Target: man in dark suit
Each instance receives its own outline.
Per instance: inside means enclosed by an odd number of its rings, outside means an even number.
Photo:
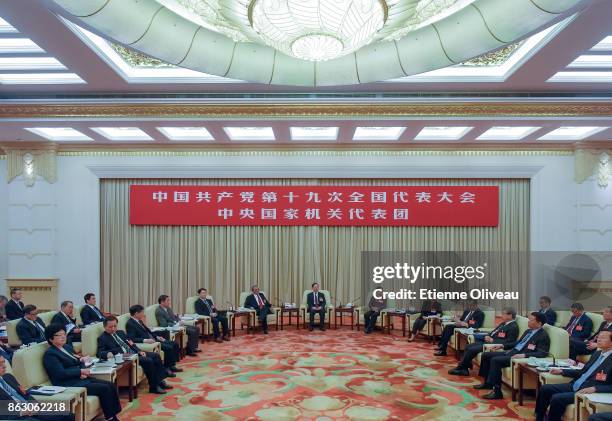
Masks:
[[[571,343],[571,339],[582,341],[590,337],[593,327],[592,321],[585,312],[582,303],[572,303],[571,308],[572,316],[564,329],[569,333]]]
[[[454,334],[455,328],[471,328],[478,329],[483,326],[484,318],[484,314],[478,307],[477,301],[473,300],[469,302],[468,307],[459,318],[455,316],[455,322],[451,324],[447,324],[444,328],[441,335],[440,341],[438,345],[438,350],[433,354],[436,356],[446,356],[448,343]]]
[[[511,359],[534,357],[538,358],[547,357],[550,346],[550,341],[548,333],[542,328],[546,321],[545,316],[539,312],[533,312],[529,315],[528,328],[516,344],[510,350],[504,351],[482,352],[479,376],[484,377],[484,383],[473,387],[476,389],[493,389],[489,393],[483,396],[484,399],[502,399],[503,395],[501,390],[502,374],[502,369],[511,365]]]
[[[268,334],[268,325],[267,318],[268,314],[272,314],[270,302],[267,299],[264,294],[260,292],[258,285],[253,285],[251,288],[252,294],[248,296],[245,300],[244,307],[254,309],[256,312],[257,317],[260,322],[264,334]]]
[[[137,304],[130,307],[129,310],[131,317],[126,324],[127,336],[137,343],[152,343],[159,342],[164,354],[164,366],[174,372],[182,372],[182,369],[177,368],[175,364],[179,361],[179,347],[177,343],[154,333],[148,328],[144,322],[144,306]]]
[[[125,333],[117,329],[118,319],[114,316],[108,316],[103,323],[104,331],[97,340],[98,347],[97,352],[97,357],[101,359],[108,359],[117,354],[137,354],[139,364],[142,368],[147,378],[149,385],[149,392],[157,394],[165,394],[165,389],[173,389],[163,380],[170,374],[176,376],[165,368],[158,353],[141,351],[133,341],[127,337]]]
[[[60,306],[60,311],[54,315],[51,320],[51,324],[59,324],[64,326],[66,330],[67,334],[67,339],[68,343],[77,342],[81,342],[81,330],[77,324],[76,318],[73,317],[74,307],[73,302],[68,300],[62,302]]]
[[[16,329],[16,333],[23,344],[26,345],[33,343],[45,342],[45,324],[37,315],[37,307],[33,305],[26,305],[24,308],[24,316],[17,324]]]
[[[105,317],[101,310],[96,306],[96,298],[95,294],[91,293],[87,293],[84,297],[85,305],[81,309],[80,313],[83,324],[86,326],[93,323],[100,322],[104,321]]]
[[[612,330],[612,306],[607,306],[603,312],[604,320],[599,327],[588,339],[582,340],[572,337],[570,337],[570,342],[569,357],[575,361],[578,355],[591,355],[597,348],[597,338],[600,333],[604,331]]]
[[[467,345],[462,359],[457,367],[449,371],[449,374],[454,375],[469,376],[469,371],[472,367],[472,361],[479,353],[483,352],[484,346],[487,344],[495,345],[489,348],[491,350],[498,350],[502,349],[507,350],[512,349],[516,344],[518,338],[519,330],[518,326],[515,320],[517,311],[512,308],[505,308],[502,312],[502,322],[488,334],[475,334],[474,337],[475,342]]]
[[[325,331],[325,326],[326,300],[324,294],[319,292],[319,284],[315,282],[311,286],[313,291],[307,294],[307,310],[309,314],[309,330],[312,331],[314,330],[314,323],[315,315],[318,314],[320,319],[319,328],[321,331]]]
[[[197,314],[210,317],[213,328],[214,340],[219,343],[223,340],[228,341],[230,340],[230,335],[227,317],[225,315],[219,314],[212,300],[207,297],[207,291],[204,287],[197,290],[199,298],[195,303],[195,310]],[[220,325],[223,331],[223,335],[220,339]]]
[[[612,393],[612,331],[603,331],[598,335],[597,342],[599,350],[592,355],[589,361],[581,370],[567,369],[554,369],[549,372],[573,378],[572,382],[560,384],[546,384],[540,388],[535,408],[536,420],[541,421],[545,419],[546,412],[549,408],[548,421],[560,421],[568,405],[574,403],[574,397],[576,393],[582,394],[599,393]]]
[[[24,313],[23,314],[24,305],[22,301],[22,293],[21,289],[17,288],[12,288],[10,292],[11,298],[7,303],[5,308],[6,314],[6,318],[9,320],[16,320],[22,318]]]
[[[118,421],[117,415],[122,410],[116,386],[112,382],[91,377],[91,370],[83,366],[86,357],[79,357],[73,354],[71,348],[66,345],[66,335],[63,326],[51,324],[45,330],[45,336],[50,346],[45,352],[43,358],[43,365],[52,384],[56,386],[69,387],[86,387],[88,396],[98,396],[106,421]]]
[[[5,357],[0,356],[0,401],[8,402],[23,403],[36,401],[30,393],[22,388],[17,379],[11,374],[6,373]],[[16,420],[67,421],[71,421],[75,420],[75,414],[57,415],[45,415],[33,412],[29,413],[20,412],[15,412],[15,415],[7,413],[2,416],[2,420]]]
[[[546,324],[551,325],[549,326],[554,326],[556,322],[557,316],[556,312],[551,308],[551,298],[547,296],[542,296],[539,300],[540,309],[539,312],[543,314],[546,320]]]
[[[602,413],[597,413],[593,414],[588,417],[587,421],[612,421],[612,412],[604,412]]]
[[[184,324],[177,315],[174,314],[172,309],[170,306],[171,303],[169,295],[159,295],[158,302],[159,305],[155,312],[155,316],[159,326],[162,327],[170,327],[176,325],[177,323],[184,328],[188,339],[187,348],[187,356],[196,356],[196,352],[201,352],[199,349],[199,330],[194,326]]]

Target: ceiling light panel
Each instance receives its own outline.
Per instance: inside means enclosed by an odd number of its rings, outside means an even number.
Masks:
[[[338,135],[338,127],[291,127],[290,129],[291,139],[295,141],[320,140],[336,140]]]
[[[471,127],[465,127],[454,126],[450,127],[427,127],[423,128],[419,134],[415,138],[415,140],[459,140],[473,128]]]
[[[398,140],[405,130],[405,127],[357,127],[353,136],[353,140],[358,141],[369,141],[384,140],[391,141]]]
[[[479,140],[518,140],[522,139],[539,129],[541,127],[524,126],[526,127],[512,126],[496,126],[489,129],[477,138]]]
[[[115,141],[148,141],[153,140],[149,135],[139,128],[135,127],[100,127],[91,129],[110,140]]]
[[[30,132],[38,135],[52,141],[92,141],[93,139],[79,131],[73,128],[65,127],[37,127],[35,128],[26,128],[26,130]]]
[[[272,127],[224,127],[224,130],[230,139],[234,141],[270,141],[275,140],[275,136]]]
[[[539,140],[581,140],[591,136],[608,128],[609,127],[581,126],[574,127],[568,126],[563,126],[565,127],[560,127],[550,132],[539,138]]]
[[[210,133],[205,127],[158,127],[157,129],[165,136],[169,139],[173,141],[213,141],[214,137]]]

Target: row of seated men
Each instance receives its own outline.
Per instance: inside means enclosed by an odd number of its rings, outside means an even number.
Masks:
[[[537,398],[535,413],[537,420],[560,421],[568,405],[573,404],[575,393],[612,393],[612,323],[612,306],[606,307],[603,312],[603,321],[594,332],[592,328],[592,320],[584,313],[584,308],[579,302],[571,305],[572,315],[565,328],[569,336],[570,348],[582,355],[592,355],[581,370],[554,368],[550,373],[574,378],[571,382],[562,384],[546,384],[541,388]],[[457,366],[448,373],[452,375],[467,376],[477,355],[482,353],[478,375],[483,378],[483,383],[473,387],[479,390],[489,390],[484,399],[502,399],[502,369],[510,366],[513,359],[528,358],[544,358],[549,356],[550,338],[543,327],[551,319],[547,317],[548,309],[532,312],[528,318],[527,330],[519,338],[519,328],[516,322],[516,311],[510,307],[502,310],[502,321],[490,332],[474,334],[474,343],[467,345],[463,357]],[[446,348],[455,329],[459,327],[472,327],[476,329],[482,327],[484,315],[474,300],[456,321],[444,327],[436,355],[446,355]]]

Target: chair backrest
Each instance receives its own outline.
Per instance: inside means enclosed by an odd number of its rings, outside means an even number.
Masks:
[[[45,312],[38,314],[38,317],[44,322],[46,326],[50,325],[51,323],[52,318],[59,312],[57,311],[47,311],[49,312]]]
[[[185,314],[196,314],[195,306],[195,302],[199,299],[199,296],[192,296],[187,298],[185,308]],[[214,302],[214,298],[210,295],[207,295],[207,298]]]
[[[329,291],[325,290],[319,290],[319,293],[321,293],[325,296],[326,304],[327,308],[333,308],[334,306],[331,299],[331,295]],[[305,290],[303,293],[302,300],[300,306],[300,307],[307,308],[307,295],[313,290]],[[391,305],[389,304],[389,300],[387,301],[388,305],[388,308],[391,308]]]
[[[555,326],[563,328],[566,326],[570,319],[572,315],[571,311],[567,310],[555,310],[556,314],[557,317],[555,322]]]
[[[48,376],[43,364],[43,357],[45,352],[49,346],[46,342],[29,346],[18,350],[14,353],[12,361],[13,369],[15,376],[23,388],[27,389],[34,386],[48,384],[49,380]]]
[[[519,329],[519,337],[523,335],[523,334],[528,328],[528,318],[523,316],[517,315],[515,320]]]
[[[16,327],[21,319],[14,319],[16,320],[11,320],[7,322],[6,326],[8,345],[14,347],[22,346],[22,342],[19,338],[16,331]]]
[[[81,310],[83,306],[81,305],[75,305],[74,308],[73,317],[76,318],[77,322],[78,325],[82,327],[83,323],[81,316]]]
[[[482,310],[484,314],[483,328],[490,329],[494,328],[495,326],[495,321],[496,317],[495,310]]]
[[[81,340],[82,354],[92,356],[90,357],[95,357],[97,353],[97,341],[98,337],[102,334],[104,330],[103,323],[96,323],[89,325],[81,331]]]
[[[130,313],[125,313],[118,316],[118,330],[126,331],[126,325],[127,321],[131,318]]]
[[[558,359],[564,359],[568,358],[569,354],[569,334],[565,329],[545,324],[544,327],[545,331],[548,333],[550,340],[550,347],[549,352],[554,355]]]
[[[590,312],[586,312],[587,316],[592,320],[593,324],[593,332],[595,332],[604,320],[603,315],[601,314]]]
[[[8,360],[5,360],[5,373],[8,374],[14,374],[11,364]]]
[[[156,317],[155,312],[156,310],[159,306],[159,304],[156,304],[146,307],[144,311],[146,319],[146,324],[151,328],[155,327],[159,327],[159,324]]]

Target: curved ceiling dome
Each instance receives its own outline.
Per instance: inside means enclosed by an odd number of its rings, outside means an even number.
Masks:
[[[81,23],[110,39],[172,64],[214,75],[268,84],[320,86],[359,84],[418,74],[462,62],[521,39],[557,21],[587,4],[590,0],[52,0],[68,13],[66,17]]]

